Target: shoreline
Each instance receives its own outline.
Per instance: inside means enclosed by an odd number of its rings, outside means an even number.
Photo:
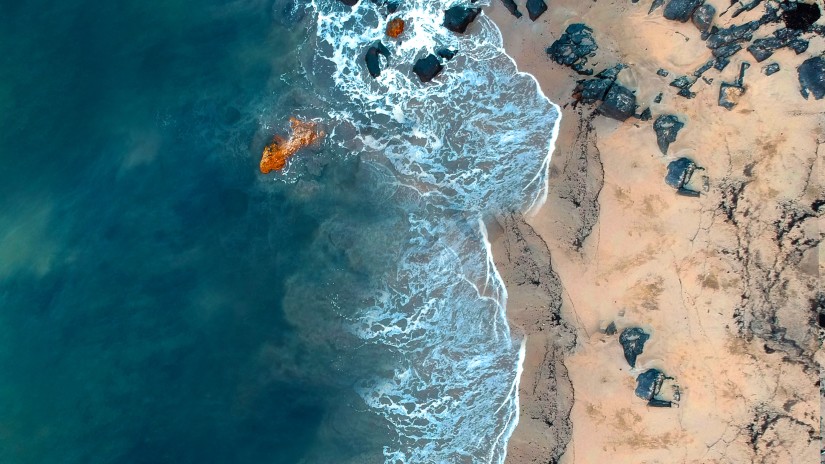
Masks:
[[[563,110],[550,167],[548,198],[535,215],[498,217],[497,226],[489,226],[494,259],[509,292],[507,315],[513,333],[527,337],[519,395],[520,419],[509,441],[506,462],[689,462],[781,462],[792,457],[808,462],[818,458],[820,427],[818,371],[822,356],[810,310],[817,300],[817,282],[822,271],[822,210],[815,207],[824,196],[821,153],[825,148],[825,100],[801,99],[795,68],[805,59],[824,52],[822,36],[812,37],[807,51],[798,55],[785,48],[759,64],[743,49],[721,73],[711,69],[691,100],[676,95],[667,82],[704,62],[710,53],[693,24],[665,20],[660,10],[648,15],[649,2],[623,5],[556,0],[536,22],[514,18],[497,0],[484,11],[500,29],[507,54],[538,82],[543,93]],[[649,107],[653,117],[674,113],[685,125],[663,156],[651,123],[632,118],[622,123],[593,113],[597,105],[572,104],[575,81],[589,78],[551,61],[544,51],[572,22],[590,25],[599,48],[590,63],[596,72],[620,62],[627,65],[616,81],[635,92],[639,111]],[[674,408],[651,408],[633,394],[637,376],[648,369],[657,369],[672,377],[680,391]],[[668,162],[686,156],[703,168],[692,179],[700,198],[681,197],[663,182]],[[651,336],[634,369],[624,360],[618,336],[603,333],[611,321],[621,330],[637,326]],[[745,78],[745,92],[731,112],[717,105],[719,82],[731,82],[744,61],[752,65]],[[721,27],[758,18],[760,8],[736,18],[716,17]],[[770,77],[762,72],[763,65],[778,62],[782,70]],[[670,70],[670,79],[663,79],[656,69]],[[666,96],[660,104],[652,101],[660,91]],[[710,1],[722,12],[726,2]]]

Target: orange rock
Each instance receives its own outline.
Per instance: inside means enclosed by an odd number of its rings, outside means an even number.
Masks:
[[[288,140],[277,135],[273,138],[272,142],[264,148],[260,165],[261,172],[265,174],[273,170],[282,170],[286,165],[287,160],[302,148],[309,146],[318,142],[324,137],[325,133],[317,129],[317,123],[310,121],[301,121],[291,116],[290,122],[292,133]]]
[[[392,38],[396,38],[402,34],[404,30],[405,23],[402,19],[398,18],[393,18],[388,24],[386,30],[386,34]]]

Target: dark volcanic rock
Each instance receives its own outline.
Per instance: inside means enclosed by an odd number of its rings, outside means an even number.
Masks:
[[[351,7],[356,5],[358,2],[358,0],[338,0],[343,4]]]
[[[809,42],[801,37],[801,31],[783,28],[775,31],[773,37],[761,38],[755,40],[747,49],[755,59],[759,62],[763,61],[771,56],[775,50],[785,47],[788,47],[794,50],[797,55],[807,50]]]
[[[579,101],[588,104],[597,102],[604,99],[608,91],[613,84],[615,80],[598,78],[579,81],[575,92],[578,96]]]
[[[676,189],[678,194],[686,196],[698,197],[700,193],[686,187],[696,169],[702,169],[697,167],[693,161],[687,158],[682,157],[669,163],[665,180],[666,184]]]
[[[718,102],[719,105],[729,110],[731,110],[738,102],[740,97],[745,93],[744,80],[745,71],[749,68],[750,64],[746,62],[741,64],[739,75],[734,83],[723,82],[720,87],[720,92]]]
[[[771,63],[771,64],[765,66],[763,69],[764,74],[768,76],[774,74],[780,70],[780,65],[777,63]]]
[[[804,98],[808,99],[809,94],[813,94],[814,98],[818,100],[825,97],[825,60],[822,56],[810,58],[801,64],[798,68],[798,78],[801,88],[801,93]]]
[[[789,9],[782,14],[782,18],[788,28],[800,30],[807,30],[821,17],[821,12],[818,5],[814,3],[794,3],[795,8]]]
[[[429,82],[440,73],[443,67],[438,59],[435,55],[431,54],[418,60],[413,67],[413,71],[419,78],[423,82]]]
[[[643,353],[644,344],[651,337],[640,328],[635,327],[633,328],[627,328],[620,333],[619,341],[623,348],[625,358],[631,367],[635,367],[637,356]]]
[[[705,0],[669,0],[664,9],[663,13],[664,17],[670,20],[676,20],[682,22],[687,22],[691,17],[694,12]]]
[[[464,33],[471,22],[480,14],[481,10],[480,8],[471,8],[458,5],[450,8],[443,13],[445,13],[443,25],[448,29],[454,32],[460,33]]]
[[[522,13],[518,10],[518,7],[514,0],[501,0],[505,7],[511,14],[517,18],[518,18],[522,17]]]
[[[568,66],[582,74],[588,75],[592,74],[592,70],[584,70],[589,55],[595,52],[598,48],[596,43],[592,35],[592,29],[584,24],[577,23],[569,25],[566,29],[565,33],[546,50],[547,54],[557,63]]]
[[[531,20],[534,21],[539,17],[547,10],[547,6],[544,0],[527,0],[526,7],[528,11],[528,15]]]
[[[702,76],[705,72],[713,66],[715,62],[715,60],[709,60],[703,65],[699,68],[693,72],[693,76],[698,78]]]
[[[687,76],[681,76],[671,81],[670,86],[682,89],[688,89],[695,83],[696,79],[692,79]]]
[[[436,53],[438,56],[447,60],[450,60],[455,57],[455,56],[457,52],[454,50],[447,48],[443,48],[438,50],[437,49]]]
[[[635,114],[636,106],[636,97],[634,93],[620,84],[614,83],[609,89],[599,110],[602,115],[621,121],[624,121]]]
[[[646,109],[642,111],[642,113],[637,116],[640,120],[644,121],[648,121],[653,118],[652,117],[652,113],[650,108],[646,108]]]
[[[692,17],[692,22],[703,34],[710,30],[716,10],[711,4],[703,4],[694,11]]]
[[[656,9],[663,5],[665,0],[653,0],[653,1],[650,8],[648,12],[648,14],[650,14]]]
[[[367,68],[371,76],[374,78],[379,76],[381,72],[379,55],[382,55],[388,58],[390,54],[389,50],[380,42],[377,41],[368,49],[365,58]]]
[[[751,40],[753,33],[760,25],[759,21],[751,21],[751,22],[738,25],[723,29],[719,29],[713,28],[706,42],[706,46],[712,50],[731,43],[747,41]]]
[[[648,401],[654,398],[661,390],[662,384],[665,379],[665,375],[660,371],[656,369],[649,369],[637,377],[637,386],[634,393],[640,398]]]
[[[617,328],[615,322],[610,322],[605,329],[604,333],[607,335],[615,335],[617,332]]]
[[[659,68],[656,73],[660,76],[663,77],[667,77],[669,74],[669,72],[662,68]]]
[[[684,123],[680,122],[676,116],[672,115],[660,115],[655,121],[653,127],[657,137],[657,143],[662,154],[666,155],[669,145],[676,140],[678,132],[684,127]]]
[[[654,99],[654,103],[661,103],[663,98],[663,93],[660,92]]]

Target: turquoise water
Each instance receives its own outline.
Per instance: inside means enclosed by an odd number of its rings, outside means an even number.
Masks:
[[[500,462],[517,414],[517,371],[521,357],[519,341],[511,339],[504,315],[507,294],[489,257],[483,219],[501,209],[523,209],[540,202],[558,113],[528,76],[516,73],[491,22],[482,16],[479,33],[461,38],[431,27],[445,5],[418,0],[405,3],[409,40],[390,45],[394,58],[377,82],[367,76],[359,50],[383,34],[381,8],[365,1],[352,11],[333,1],[310,3],[301,21],[288,0],[174,1],[152,4],[130,0],[113,3],[71,1],[0,2],[0,402],[0,463],[259,463]],[[275,134],[284,132],[290,115],[319,120],[329,134],[321,148],[301,152],[286,172],[262,176],[257,167],[262,146]],[[445,44],[460,50],[438,85],[423,86],[408,77],[415,54]]]

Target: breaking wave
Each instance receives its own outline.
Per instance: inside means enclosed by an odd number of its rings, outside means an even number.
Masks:
[[[493,262],[483,218],[504,210],[532,210],[541,205],[546,195],[549,162],[558,128],[559,108],[544,96],[532,75],[518,72],[512,59],[504,52],[500,32],[488,17],[480,15],[465,35],[455,34],[441,26],[444,11],[459,1],[406,0],[396,14],[387,16],[384,7],[365,0],[350,8],[335,0],[313,0],[311,5],[317,19],[312,58],[304,67],[329,104],[330,140],[369,162],[386,166],[395,193],[392,198],[407,214],[406,248],[401,250],[396,271],[387,277],[382,290],[356,311],[351,330],[363,340],[395,351],[400,361],[390,376],[364,379],[356,388],[367,405],[394,426],[394,440],[383,448],[387,463],[472,462],[504,462],[507,441],[518,420],[518,383],[524,348],[512,339],[505,315],[507,292]],[[423,85],[410,70],[415,60],[446,46],[459,52],[434,81]],[[392,53],[375,80],[366,72],[364,53],[375,40],[382,40]],[[386,39],[384,32],[389,18],[401,16],[407,25],[400,41]]]

